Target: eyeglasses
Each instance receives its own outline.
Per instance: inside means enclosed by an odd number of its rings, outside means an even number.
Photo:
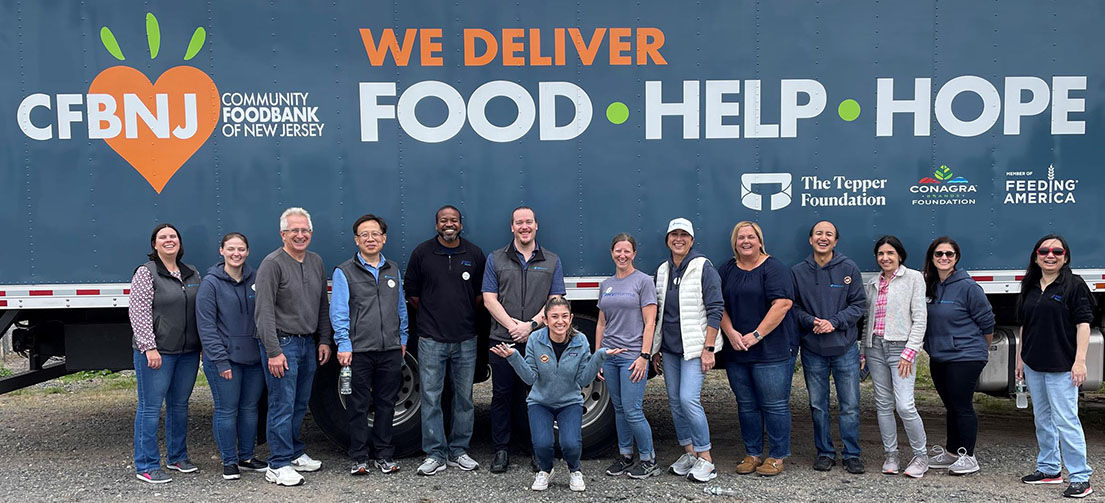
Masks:
[[[940,250],[942,251],[935,251],[932,255],[936,258],[946,257],[949,258],[954,258],[957,252],[953,251],[946,251]]]
[[[373,231],[369,232],[365,232],[356,235],[363,240],[368,240],[366,239],[373,238],[378,239],[385,234],[378,231]]]
[[[1065,254],[1065,250],[1060,247],[1053,247],[1049,248],[1045,247],[1042,247],[1037,250],[1037,254],[1042,257],[1043,256],[1047,256],[1049,252],[1055,256],[1060,257]]]
[[[292,234],[311,234],[314,230],[307,228],[293,228],[291,229],[287,229],[283,231]]]

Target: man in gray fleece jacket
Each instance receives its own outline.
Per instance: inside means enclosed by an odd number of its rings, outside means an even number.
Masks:
[[[296,472],[319,470],[322,464],[307,455],[299,434],[307,407],[317,365],[326,363],[330,356],[332,339],[326,277],[321,256],[308,250],[313,231],[309,214],[301,208],[286,209],[279,219],[283,246],[265,257],[256,274],[256,292],[255,319],[267,384],[269,405],[267,435],[270,451],[266,480],[279,485],[292,486],[301,484],[304,478]]]

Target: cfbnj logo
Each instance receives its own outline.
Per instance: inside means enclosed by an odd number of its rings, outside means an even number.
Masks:
[[[54,124],[57,128],[57,140],[71,140],[73,123],[87,122],[88,139],[102,139],[137,171],[159,194],[178,169],[209,139],[217,123],[220,109],[219,94],[215,84],[206,73],[192,66],[181,65],[166,70],[153,84],[141,71],[129,66],[119,65],[104,69],[93,79],[86,94],[55,94],[53,101],[48,93],[37,93],[27,96],[18,107],[17,121],[25,135],[35,140],[45,141],[54,139]],[[158,21],[152,13],[146,13],[146,30],[151,60],[156,58],[160,48],[161,36]],[[112,31],[106,26],[100,30],[100,38],[107,51],[117,60],[124,61],[125,57]],[[205,28],[197,27],[193,34],[184,56],[185,62],[195,57],[203,46],[206,36]],[[40,125],[31,121],[32,112],[39,108],[56,111],[56,123]],[[86,107],[84,114],[76,107]]]
[[[749,173],[741,175],[741,202],[745,207],[757,211],[763,210],[763,195],[752,191],[755,185],[778,185],[780,190],[769,195],[769,210],[777,210],[788,206],[792,199],[792,175],[788,173]]]

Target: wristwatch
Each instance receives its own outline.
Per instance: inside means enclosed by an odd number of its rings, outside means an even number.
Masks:
[[[757,341],[761,340],[763,336],[757,331],[759,330],[753,330],[752,334]]]
[[[538,329],[540,325],[539,325],[537,321],[533,320],[531,320],[530,325],[531,331],[534,331]]]
[[[715,346],[711,346],[713,345],[709,346],[704,346],[704,350],[712,352],[715,351]]]
[[[646,361],[652,358],[650,354],[645,352],[641,352],[639,355],[639,357],[646,359]]]

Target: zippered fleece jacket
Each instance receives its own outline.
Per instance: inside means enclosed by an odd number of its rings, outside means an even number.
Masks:
[[[574,330],[569,343],[558,361],[548,333],[548,327],[543,327],[530,336],[527,342],[524,359],[517,350],[507,360],[522,380],[532,387],[527,397],[527,405],[540,404],[555,410],[566,406],[583,404],[582,387],[592,382],[607,357],[607,349],[601,348],[591,355],[588,340],[584,334]]]
[[[796,297],[792,311],[795,315],[799,325],[802,350],[825,357],[838,356],[846,353],[850,347],[856,343],[858,336],[858,321],[865,313],[867,301],[859,268],[854,262],[841,253],[834,253],[832,259],[822,268],[811,255],[791,268],[795,279]],[[816,335],[813,331],[815,317],[827,320],[836,328],[834,332]]]
[[[260,363],[260,350],[255,338],[254,310],[256,293],[254,289],[255,271],[247,264],[243,264],[241,281],[236,281],[226,273],[223,262],[211,267],[202,281],[196,299],[196,319],[204,354],[214,364],[220,373],[231,369],[230,362],[245,365],[251,365]]]

